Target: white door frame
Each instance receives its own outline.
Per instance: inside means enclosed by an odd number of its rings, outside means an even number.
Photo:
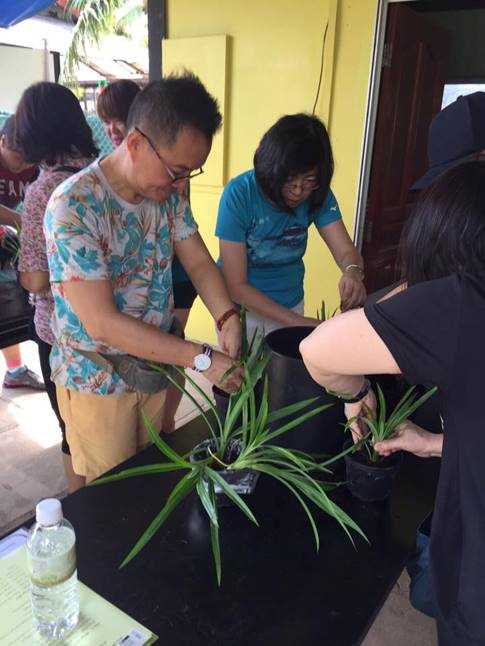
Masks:
[[[366,210],[370,178],[373,149],[380,85],[382,64],[383,60],[388,9],[389,3],[408,2],[414,0],[379,0],[377,11],[371,69],[368,89],[366,114],[358,191],[358,195],[354,228],[354,242],[358,248],[362,249]]]

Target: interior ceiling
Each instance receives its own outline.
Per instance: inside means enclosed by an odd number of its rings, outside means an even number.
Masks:
[[[419,1],[406,3],[406,5],[414,10],[423,12],[434,11],[456,11],[472,9],[485,9],[485,0],[421,0]]]

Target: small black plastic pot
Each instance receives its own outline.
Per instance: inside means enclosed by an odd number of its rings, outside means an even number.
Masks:
[[[216,472],[232,487],[234,491],[240,495],[249,495],[254,492],[260,473],[251,469],[223,469]],[[213,439],[207,439],[195,446],[190,455],[190,462],[194,463],[206,459],[210,456],[209,447],[213,453],[217,449]],[[229,444],[224,460],[225,464],[229,464],[236,460],[241,451],[241,444],[239,440],[232,440]],[[215,483],[214,488],[217,506],[228,506],[233,504],[217,483]],[[205,480],[204,484],[208,489],[208,484]]]
[[[365,502],[373,502],[382,501],[388,498],[392,491],[394,479],[401,466],[402,460],[402,455],[400,452],[392,455],[375,464],[370,464],[365,448],[345,456],[347,487],[355,498]],[[343,446],[347,448],[351,445],[352,439]]]

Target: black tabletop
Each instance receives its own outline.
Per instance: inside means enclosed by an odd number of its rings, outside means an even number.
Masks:
[[[416,527],[431,509],[438,466],[435,462],[418,460],[408,456],[398,477],[392,499],[384,504],[360,504],[343,488],[331,495],[362,526],[372,545],[355,536],[355,548],[334,520],[317,513],[321,541],[320,552],[316,555],[313,536],[305,514],[284,488],[262,476],[255,492],[248,500],[261,526],[257,528],[236,508],[223,508],[220,513],[222,561],[222,587],[218,588],[214,573],[207,520],[195,496],[189,497],[137,557],[121,571],[117,566],[144,529],[160,509],[176,479],[174,474],[146,476],[81,490],[63,500],[64,513],[75,526],[78,542],[78,575],[83,582],[154,632],[165,646],[232,645],[327,646],[346,646],[360,643],[396,581],[412,548]],[[194,420],[169,440],[181,452],[188,450],[205,434],[201,420]],[[118,468],[161,461],[161,455],[154,447],[150,447]]]

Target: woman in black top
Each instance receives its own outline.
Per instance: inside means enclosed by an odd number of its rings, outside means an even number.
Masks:
[[[442,175],[420,198],[403,234],[402,255],[403,274],[409,287],[385,301],[333,318],[319,326],[300,346],[303,358],[313,378],[324,387],[350,396],[365,392],[363,374],[401,373],[410,383],[439,386],[443,407],[444,434],[422,454],[440,454],[442,438],[442,465],[432,527],[430,549],[431,578],[438,611],[439,646],[483,646],[485,641],[485,470],[483,463],[485,452],[485,433],[483,418],[485,344],[483,340],[485,327],[485,162],[474,161],[457,167]],[[375,395],[369,390],[358,403],[345,405],[348,418],[359,414],[364,404],[375,409]],[[383,454],[390,448],[380,446]],[[361,431],[355,427],[354,437]]]

